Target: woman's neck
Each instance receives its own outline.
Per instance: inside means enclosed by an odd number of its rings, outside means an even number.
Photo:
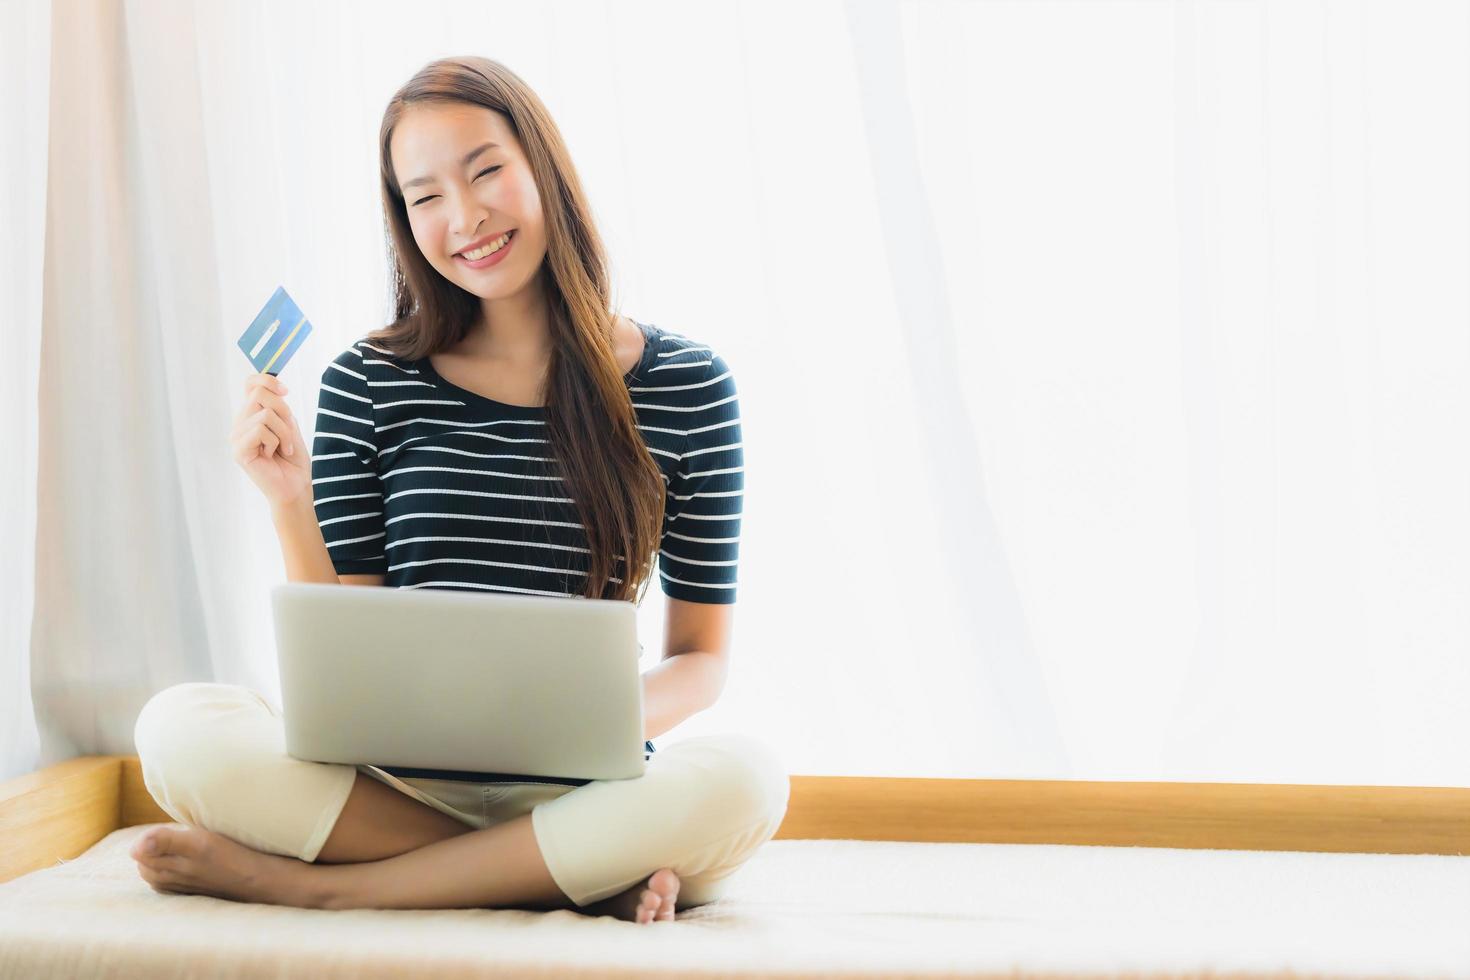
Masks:
[[[524,367],[543,365],[549,361],[552,347],[548,312],[544,304],[531,305],[516,298],[483,302],[481,313],[465,337],[455,348],[454,352],[468,358]]]

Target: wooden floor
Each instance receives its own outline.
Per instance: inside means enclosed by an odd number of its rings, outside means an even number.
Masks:
[[[853,777],[793,775],[787,814],[774,839],[841,839],[892,841],[1058,844],[1296,851],[1462,855],[1470,853],[1470,788]],[[119,827],[173,820],[148,795],[136,756],[90,756],[73,759],[0,785],[0,882],[78,855]]]

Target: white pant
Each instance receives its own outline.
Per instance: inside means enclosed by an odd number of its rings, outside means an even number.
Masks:
[[[314,862],[344,806],[359,771],[479,829],[531,812],[536,839],[555,882],[580,907],[629,889],[662,867],[670,867],[681,879],[676,911],[718,899],[723,884],[777,830],[786,812],[790,779],[775,752],[759,739],[736,733],[693,737],[658,749],[649,759],[642,777],[573,785],[532,782],[477,782],[392,776],[375,767],[296,760],[284,751],[284,723],[279,710],[253,691],[237,685],[189,681],[160,691],[146,703],[135,725],[135,741],[147,789],[159,805],[177,821],[218,832],[257,850]]]

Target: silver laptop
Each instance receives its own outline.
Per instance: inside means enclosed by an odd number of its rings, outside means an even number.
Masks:
[[[595,780],[634,778],[644,774],[643,709],[635,606],[626,601],[284,582],[271,589],[287,754],[303,760],[376,766],[394,775],[485,781],[526,779],[580,784]]]

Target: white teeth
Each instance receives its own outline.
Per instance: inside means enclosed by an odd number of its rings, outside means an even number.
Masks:
[[[509,232],[497,240],[487,245],[480,249],[470,252],[460,253],[465,258],[473,261],[484,257],[498,250],[508,242],[511,236]]]

